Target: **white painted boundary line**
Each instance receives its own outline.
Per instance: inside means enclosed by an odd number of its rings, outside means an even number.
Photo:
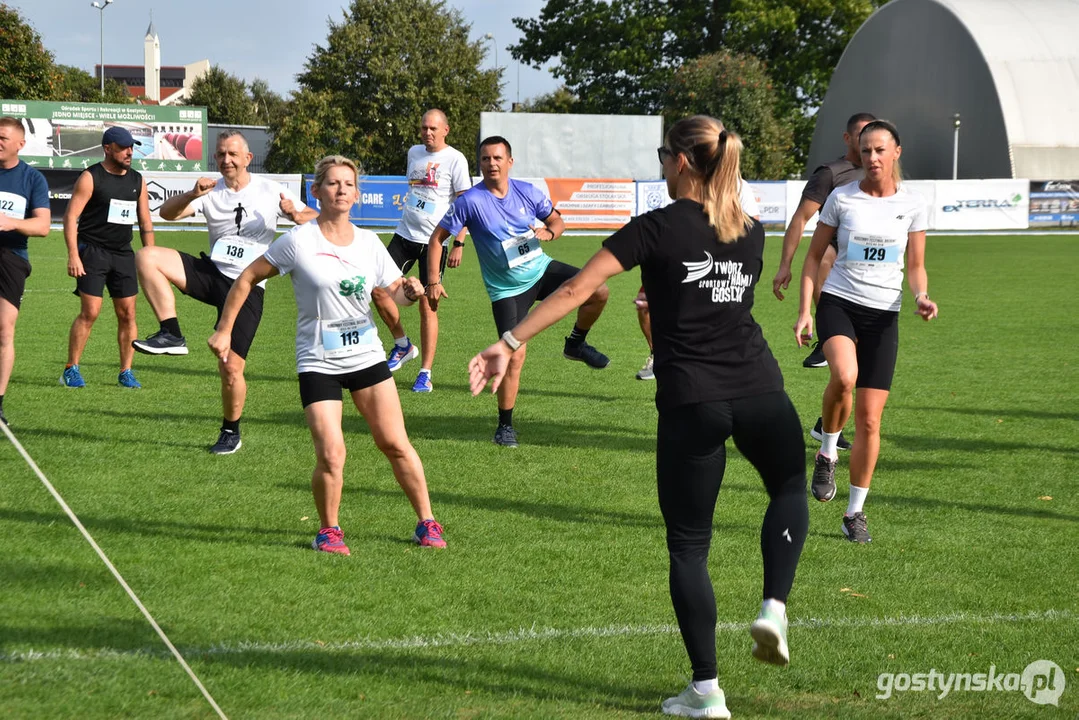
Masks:
[[[222,720],[228,719],[216,702],[152,616],[92,537],[75,514],[66,503],[35,462],[5,423],[0,422],[0,428],[9,440],[93,549],[153,628],[211,706]]]
[[[508,645],[534,641],[569,640],[595,638],[617,638],[674,634],[679,631],[675,624],[621,625],[564,629],[531,627],[499,632],[452,633],[378,640],[369,638],[335,643],[300,641],[277,643],[242,642],[229,645],[216,645],[206,648],[185,648],[186,654],[205,656],[256,653],[276,654],[303,651],[323,652],[422,649],[492,645]],[[984,615],[961,613],[927,617],[915,615],[886,618],[811,618],[791,621],[790,628],[844,628],[927,627],[945,625],[1072,621],[1077,619],[1077,614],[1064,610],[1047,610],[1016,614],[1000,614]],[[140,650],[84,650],[18,651],[0,654],[0,662],[17,662],[66,659],[75,660],[150,658],[165,655],[159,650],[148,648]],[[717,622],[717,633],[743,632],[748,630],[749,622]]]

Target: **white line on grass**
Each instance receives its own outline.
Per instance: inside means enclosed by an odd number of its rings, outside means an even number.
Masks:
[[[280,643],[244,642],[214,645],[207,648],[185,648],[186,654],[205,656],[255,654],[280,654],[304,651],[356,651],[420,649],[485,645],[507,645],[525,642],[591,638],[614,638],[671,634],[679,632],[677,626],[669,624],[653,625],[619,625],[565,629],[532,627],[500,632],[451,633],[379,640],[368,638],[353,641],[326,643],[314,641],[296,641]],[[811,618],[790,621],[791,628],[851,628],[918,627],[963,624],[988,624],[1067,621],[1076,619],[1076,613],[1064,610],[1046,610],[1017,614],[991,614],[957,613],[929,617],[916,615],[879,618]],[[159,657],[165,653],[152,648],[137,650],[117,650],[105,648],[94,650],[17,651],[0,654],[0,662],[16,662],[65,659],[80,660],[119,658]],[[719,622],[716,628],[717,632],[741,632],[748,628],[748,622]]]
[[[227,720],[226,716],[213,698],[147,609],[117,570],[61,496],[5,423],[0,422],[0,428],[9,440],[93,549],[147,620],[211,706],[222,720]]]

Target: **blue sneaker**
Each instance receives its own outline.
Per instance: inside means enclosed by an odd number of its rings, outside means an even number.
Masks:
[[[420,370],[422,371],[418,375],[412,388],[412,392],[421,393],[427,393],[432,392],[433,388],[431,381],[429,372]]]
[[[81,388],[85,387],[85,382],[79,370],[78,364],[65,369],[60,380],[60,384],[69,388]]]
[[[418,349],[410,342],[404,349],[395,344],[388,358],[387,363],[391,372],[395,372],[407,362],[418,357],[419,353]]]
[[[118,384],[121,386],[126,388],[137,389],[142,387],[133,374],[132,369],[127,369],[118,374]]]

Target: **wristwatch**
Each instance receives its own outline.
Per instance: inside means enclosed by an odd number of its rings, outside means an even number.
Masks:
[[[454,240],[452,244],[454,248],[461,248],[466,244],[458,240]]]

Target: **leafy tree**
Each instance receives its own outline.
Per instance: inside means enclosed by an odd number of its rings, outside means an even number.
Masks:
[[[661,112],[676,69],[688,61],[721,49],[754,56],[764,62],[777,88],[777,111],[794,129],[796,158],[808,149],[813,122],[810,112],[821,104],[833,70],[851,36],[876,8],[888,0],[609,0],[548,0],[538,18],[514,18],[514,24],[524,32],[521,41],[510,49],[513,57],[537,67],[555,58],[558,63],[553,71],[578,98],[574,112],[631,113]]]
[[[184,104],[190,106],[206,106],[208,121],[212,123],[244,125],[255,124],[256,114],[251,99],[248,95],[246,83],[241,79],[228,73],[219,66],[213,65],[208,72],[194,81],[189,95]]]
[[[800,168],[794,164],[790,151],[793,139],[791,128],[776,117],[777,98],[775,90],[762,62],[753,57],[722,51],[688,61],[675,74],[668,96],[664,113],[668,124],[688,115],[707,114],[721,119],[727,127],[741,135],[744,145],[741,165],[743,176],[755,179],[783,179]]]
[[[435,106],[446,112],[451,128],[449,140],[471,158],[479,131],[479,112],[498,109],[501,91],[501,70],[480,70],[486,51],[481,41],[469,41],[469,29],[459,12],[440,0],[351,0],[339,22],[331,22],[325,46],[317,46],[298,77],[300,88],[286,112],[270,125],[275,139],[267,165],[275,171],[311,170],[313,158],[337,152],[358,159],[371,174],[399,174],[403,169],[408,147],[418,141],[418,126],[424,111]],[[295,115],[314,110],[329,126],[312,135],[313,127]]]
[[[520,103],[515,110],[521,112],[546,113],[569,113],[574,112],[578,98],[563,85],[553,92],[537,96]]]
[[[128,91],[125,85],[113,79],[106,78],[104,88],[106,92],[102,100],[100,80],[84,70],[72,66],[60,65],[55,67],[58,75],[58,81],[55,91],[48,100],[74,102],[86,102],[93,103],[102,102],[116,104],[130,104],[135,100]]]
[[[255,117],[255,123],[261,125],[269,125],[273,119],[283,114],[285,110],[286,102],[284,98],[270,89],[268,83],[264,80],[257,78],[250,84],[250,96]]]
[[[48,100],[53,96],[59,81],[52,54],[46,50],[37,31],[24,20],[18,10],[5,4],[0,4],[0,98],[35,100]]]

